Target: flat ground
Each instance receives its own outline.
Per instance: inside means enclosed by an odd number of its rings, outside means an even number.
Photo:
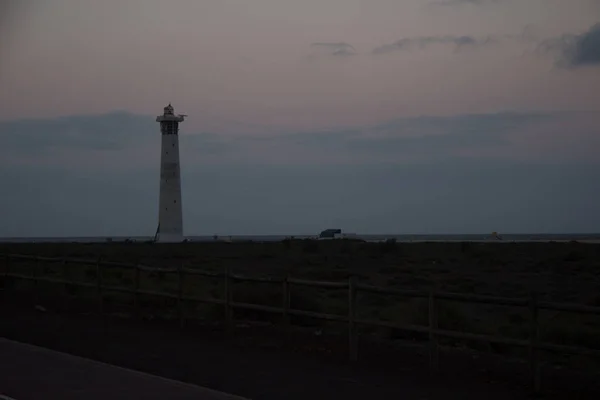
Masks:
[[[282,276],[331,281],[345,280],[350,275],[358,276],[360,281],[378,286],[405,289],[428,289],[509,297],[527,297],[534,290],[543,300],[600,306],[600,245],[579,243],[362,243],[347,241],[286,241],[278,243],[190,243],[175,245],[125,244],[0,244],[0,253],[25,254],[107,260],[157,266],[180,266],[215,271],[229,270],[243,275]],[[261,348],[267,343],[278,349],[288,348],[284,354],[313,353],[314,357],[340,360],[345,357],[346,339],[334,335],[345,332],[344,326],[301,318],[291,321],[305,330],[292,345],[277,345],[277,328],[265,326],[239,329],[239,342]],[[483,380],[508,380],[522,389],[527,381],[526,354],[523,349],[453,340],[442,343],[450,349],[460,349],[463,355],[450,354],[442,364],[456,372],[458,364],[464,369],[493,372]],[[523,338],[528,336],[527,310],[508,307],[466,305],[447,301],[440,306],[440,327],[446,329]],[[413,360],[402,368],[426,370],[426,353],[411,350],[391,351],[408,343],[419,343],[427,338],[393,329],[366,328],[361,331],[361,359],[373,366],[373,362],[391,368],[400,358]],[[600,318],[567,313],[545,312],[540,315],[542,339],[553,343],[600,348]],[[423,325],[427,321],[427,304],[421,300],[364,294],[358,300],[360,317]],[[347,293],[342,291],[292,287],[292,308],[345,315],[347,311]],[[562,368],[546,367],[546,374],[564,376],[544,379],[544,383],[566,388],[585,385],[565,371],[580,368],[590,375],[599,371],[597,360],[580,357],[544,354],[544,359]],[[77,313],[80,322],[81,312],[89,311],[96,292],[69,290],[73,299],[67,312],[57,294],[65,289],[40,285],[35,289],[44,296],[33,299],[49,310],[61,310],[63,317]],[[240,283],[234,286],[234,300],[279,306],[281,302],[281,287]],[[183,291],[191,295],[222,297],[221,282],[198,277],[188,277]],[[174,303],[150,297],[140,299],[145,319],[166,320],[173,316]],[[51,276],[66,273],[83,281],[95,281],[94,265],[65,268],[61,265],[37,266],[37,273]],[[189,305],[185,311],[188,319],[205,324],[222,319],[222,308],[208,305]],[[131,299],[124,295],[105,293],[105,305],[107,312],[127,317]],[[142,279],[142,286],[152,290],[176,290],[176,277],[149,274]],[[134,278],[131,271],[110,268],[102,273],[104,283],[131,287]],[[280,317],[251,312],[236,312],[235,319],[278,323]],[[25,262],[11,264],[11,269],[31,274],[35,265]],[[11,289],[28,289],[26,282],[10,282]],[[511,367],[497,367],[498,356]],[[28,331],[46,331],[46,327],[32,328]],[[16,335],[23,328],[19,325],[14,327]],[[73,331],[79,322],[64,322],[73,325]],[[178,326],[176,322],[166,322],[168,326]],[[18,296],[11,295],[11,304]]]
[[[527,296],[531,290],[536,290],[547,300],[600,305],[600,244],[564,242],[478,243],[363,243],[344,240],[330,241],[315,241],[304,240],[267,243],[195,243],[154,245],[133,243],[89,244],[66,243],[0,244],[0,253],[32,254],[59,257],[68,257],[109,260],[160,266],[185,266],[211,270],[223,270],[228,267],[234,272],[249,272],[253,274],[285,275],[322,280],[345,280],[349,274],[358,275],[365,281],[381,286],[416,289],[436,287],[444,291],[486,294],[513,297]]]
[[[371,357],[352,365],[335,358],[293,351],[272,340],[267,347],[264,341],[245,332],[227,339],[220,333],[204,329],[190,329],[182,332],[167,325],[140,323],[124,320],[104,320],[94,316],[57,314],[49,311],[44,312],[3,304],[0,308],[0,336],[57,350],[257,400],[279,400],[283,398],[294,400],[343,398],[348,399],[382,399],[401,398],[409,400],[425,399],[464,400],[485,398],[492,400],[516,400],[529,398],[523,377],[524,369],[518,365],[502,370],[507,377],[516,371],[515,379],[503,380],[502,374],[490,373],[490,363],[481,363],[470,357],[454,357],[451,353],[442,358],[443,372],[432,379],[423,364],[424,358],[410,352],[405,352]],[[550,375],[551,387],[547,387],[546,399],[563,399],[567,395],[585,399],[597,398],[597,389],[576,377],[563,380],[559,387]],[[21,389],[28,384],[33,387],[40,382],[40,378],[21,374],[4,382],[8,374],[0,382],[19,400],[26,400],[27,396],[17,397],[19,393],[28,394]],[[89,377],[83,377],[69,366],[56,365],[54,373],[76,381],[70,386],[89,391]],[[0,348],[2,368],[15,371],[22,370],[23,364],[10,351]],[[43,373],[43,368],[53,366],[47,363],[37,366],[33,363],[27,373]],[[138,393],[130,393],[134,399]]]

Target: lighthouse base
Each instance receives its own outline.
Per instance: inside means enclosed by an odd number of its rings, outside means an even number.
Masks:
[[[179,234],[161,234],[159,233],[156,241],[160,243],[180,243],[184,241],[184,236]]]

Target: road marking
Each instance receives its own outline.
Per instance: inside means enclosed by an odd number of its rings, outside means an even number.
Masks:
[[[228,399],[233,400],[252,400],[250,399],[204,387],[185,382],[163,377],[140,371],[106,363],[88,358],[65,353],[50,349],[30,344],[12,340],[0,337],[0,343],[12,344],[23,347],[35,352],[48,354],[57,356],[58,357],[76,359],[100,366],[107,367],[126,372],[143,377],[150,378],[177,386],[190,388],[203,391],[216,396],[228,396]],[[0,395],[0,400],[17,400],[6,396]]]

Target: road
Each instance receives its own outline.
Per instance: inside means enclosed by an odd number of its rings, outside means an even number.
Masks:
[[[198,400],[244,400],[243,398],[215,391],[198,386],[127,369],[31,345],[0,338],[0,399],[31,400],[43,398],[69,400],[73,399],[100,400],[109,399],[113,400],[139,398],[147,399]]]

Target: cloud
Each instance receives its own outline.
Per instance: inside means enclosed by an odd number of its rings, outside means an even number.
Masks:
[[[332,158],[344,156],[350,160],[361,160],[358,162],[372,162],[376,160],[380,162],[437,162],[458,157],[472,157],[505,158],[515,150],[512,141],[514,137],[545,121],[555,121],[555,116],[543,114],[524,114],[507,112],[505,113],[443,117],[428,116],[413,118],[403,118],[372,126],[328,132],[304,132],[273,138],[293,151],[300,154],[318,151],[324,154],[330,154]]]
[[[450,45],[455,47],[455,50],[459,50],[463,47],[470,47],[483,46],[491,43],[496,40],[493,36],[489,36],[482,38],[476,38],[472,36],[465,35],[461,36],[448,35],[444,36],[424,36],[403,38],[391,44],[387,44],[373,49],[372,54],[383,54],[398,51],[414,49],[414,48],[421,49],[437,44],[440,45]]]
[[[556,64],[560,67],[572,68],[588,66],[600,66],[600,22],[591,27],[588,31],[580,34],[566,34],[560,37],[547,39],[541,42],[538,48],[539,53],[557,54]]]
[[[323,50],[328,54],[336,56],[348,56],[357,54],[356,49],[352,45],[342,42],[336,43],[320,42],[310,44],[311,48]]]
[[[187,132],[183,125],[180,142],[181,157],[191,168],[248,163],[279,165],[316,165],[355,164],[377,162],[435,162],[457,157],[490,158],[512,160],[535,156],[542,160],[575,157],[590,159],[589,149],[594,148],[594,132],[600,131],[600,124],[590,117],[594,113],[527,113],[504,112],[500,113],[446,117],[429,116],[402,118],[374,125],[319,131],[275,132],[261,134],[226,134],[210,132]],[[160,151],[160,135],[153,117],[123,113],[113,113],[96,116],[77,116],[52,119],[5,121],[0,123],[0,167],[7,168],[17,166],[60,167],[92,170],[121,169],[145,170],[157,168],[157,158]],[[533,151],[529,147],[533,136],[546,145]],[[573,141],[564,142],[560,129],[570,129]],[[237,129],[244,130],[240,122],[233,122]]]
[[[36,153],[40,151],[49,150],[58,146],[67,147],[74,149],[81,148],[103,150],[118,150],[135,143],[139,133],[149,129],[152,125],[152,121],[143,120],[126,113],[115,112],[107,115],[95,116],[79,116],[51,119],[27,119],[12,121],[0,121],[0,134],[9,147],[23,151]]]
[[[224,165],[219,168],[182,168],[184,225],[186,234],[313,234],[332,226],[359,233],[424,233],[555,232],[594,232],[600,223],[600,213],[594,203],[600,194],[600,183],[593,167],[583,164],[564,164],[510,163],[481,160],[448,160],[411,166],[379,163],[339,166],[312,166]],[[0,236],[109,236],[152,235],[156,228],[158,196],[158,171],[88,171],[51,169],[0,169],[4,190],[0,205],[5,212],[0,227]]]
[[[503,1],[504,0],[440,0],[438,1],[432,1],[428,4],[438,6],[454,6],[466,4],[479,5],[487,4],[496,3]]]
[[[182,132],[180,144],[186,234],[311,234],[331,226],[362,233],[507,232],[559,232],[594,231],[600,223],[600,215],[593,203],[600,195],[600,181],[596,179],[598,163],[595,151],[600,145],[600,126],[595,113],[504,113],[400,118],[375,125],[323,131],[269,133],[261,136]],[[160,134],[152,116],[114,113],[105,115],[64,117],[59,119],[7,121],[0,123],[0,180],[3,184],[0,208],[6,211],[0,225],[0,236],[77,236],[152,235],[156,228],[158,192]]]
[[[106,114],[61,117],[52,119],[27,119],[0,121],[0,139],[4,144],[0,149],[0,166],[11,165],[75,165],[92,167],[100,165],[104,168],[144,168],[153,162],[160,149],[160,135],[157,124],[152,116],[138,115],[122,112],[115,112]],[[184,153],[190,153],[193,158],[200,157],[213,159],[227,152],[232,147],[226,137],[208,132],[189,134],[183,134],[185,146]]]
[[[422,50],[433,45],[453,46],[455,51],[459,51],[463,47],[478,48],[507,41],[528,42],[534,42],[538,41],[535,27],[530,24],[526,24],[519,34],[499,34],[477,37],[470,35],[463,35],[459,36],[455,35],[421,36],[403,38],[391,44],[386,44],[378,47],[372,50],[372,54],[383,54],[398,51],[417,49]]]

